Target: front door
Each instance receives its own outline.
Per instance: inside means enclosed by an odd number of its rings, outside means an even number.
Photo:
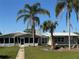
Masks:
[[[25,44],[24,43],[24,39],[21,39],[21,45]]]

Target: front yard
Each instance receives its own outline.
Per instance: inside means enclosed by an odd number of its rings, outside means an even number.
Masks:
[[[79,59],[79,51],[61,51],[63,52],[55,51],[46,51],[42,50],[45,48],[41,47],[26,47],[25,50],[25,59]]]
[[[0,47],[0,59],[15,59],[16,56],[18,51],[19,47],[15,46],[16,47]]]

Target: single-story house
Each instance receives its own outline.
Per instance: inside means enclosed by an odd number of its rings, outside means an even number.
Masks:
[[[68,39],[69,33],[67,32],[56,32],[58,33],[53,33],[55,41],[55,44],[58,45],[68,45],[69,44],[69,40]],[[79,44],[79,35],[75,33],[71,32],[73,33],[70,33],[70,42],[71,46],[77,44]],[[50,46],[51,44],[51,37],[48,43]],[[50,37],[50,34],[49,35]]]
[[[0,35],[0,46],[8,46],[21,45],[29,46],[33,46],[33,38],[32,33],[20,32],[16,32],[18,33],[13,33],[2,35]],[[51,45],[52,40],[51,37],[50,33],[44,33],[40,34],[42,33],[38,34],[36,32],[34,43],[35,41],[35,46],[42,45],[48,45],[46,44]],[[68,40],[68,34],[69,36],[68,32],[56,32],[58,33],[53,33],[56,45],[68,45],[69,41]],[[79,35],[74,33],[70,33],[71,42],[70,40],[71,44],[71,45],[78,44],[79,44],[79,38],[78,37]]]
[[[20,32],[16,32],[18,33],[13,33],[2,35],[0,37],[0,46],[8,46],[21,45],[29,46],[33,46],[33,37],[32,33]],[[35,37],[34,43],[35,41],[35,46],[45,44],[47,44],[48,40],[48,36],[42,35],[40,35],[36,34]]]

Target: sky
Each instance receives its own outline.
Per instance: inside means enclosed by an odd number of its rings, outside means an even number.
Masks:
[[[24,23],[21,18],[18,22],[16,20],[17,16],[17,12],[25,6],[23,5],[27,3],[32,5],[34,3],[39,2],[41,4],[41,8],[48,9],[46,10],[50,11],[51,18],[50,16],[50,18],[46,15],[40,15],[39,17],[41,22],[39,23],[41,24],[46,20],[50,20],[54,21],[58,20],[58,24],[59,24],[56,29],[55,32],[62,32],[63,30],[67,31],[66,21],[64,20],[66,20],[65,13],[65,11],[64,13],[65,9],[64,10],[63,12],[62,10],[62,12],[57,19],[55,16],[55,9],[57,2],[57,0],[0,0],[0,32],[4,33],[3,34],[16,32],[20,32],[24,31],[24,29],[28,26],[25,24]],[[76,21],[75,13],[73,12],[72,14],[71,21],[73,28],[71,28],[71,32],[78,32],[79,31],[78,24],[79,26],[79,22]],[[38,31],[38,28],[37,29]]]

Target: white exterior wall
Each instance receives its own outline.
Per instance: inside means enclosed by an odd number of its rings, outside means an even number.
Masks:
[[[4,43],[6,44],[2,43],[2,45],[0,42],[0,45],[1,47],[6,46],[7,47],[16,45],[13,43],[8,44],[10,43]]]
[[[68,45],[68,38],[67,37],[64,37],[63,41],[64,40],[64,42],[60,42],[58,41],[59,39],[54,39],[57,40],[57,42],[55,42],[56,43],[56,45]],[[73,45],[73,44],[77,44],[78,42],[77,42],[78,39],[76,37],[75,38],[71,37],[71,45]],[[48,45],[52,45],[52,39],[50,37],[48,43],[47,43]],[[61,36],[62,37],[62,36]],[[61,39],[60,39],[61,40]]]

